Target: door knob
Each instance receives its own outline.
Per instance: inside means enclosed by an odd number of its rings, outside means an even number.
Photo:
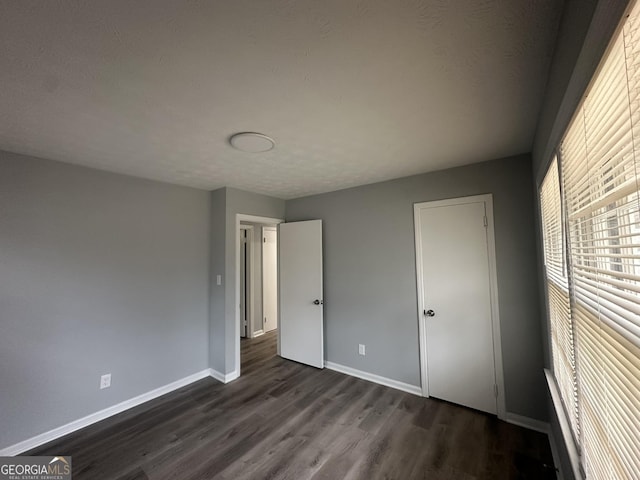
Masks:
[[[314,300],[313,304],[318,305],[319,305],[323,304],[323,300],[315,299],[317,300]]]
[[[431,309],[427,310],[424,310],[424,315],[428,317],[434,317],[435,315],[435,311]]]

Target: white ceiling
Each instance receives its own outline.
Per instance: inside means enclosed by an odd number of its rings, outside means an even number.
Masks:
[[[226,0],[118,0],[84,1],[0,0],[0,149],[205,189],[232,186],[285,199],[502,157],[530,151],[562,4],[557,0]],[[258,131],[276,139],[276,149],[262,154],[242,153],[229,147],[228,136],[240,131]]]

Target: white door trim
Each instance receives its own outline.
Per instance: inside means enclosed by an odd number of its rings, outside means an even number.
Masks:
[[[241,322],[239,305],[240,301],[240,231],[241,221],[262,224],[277,224],[284,223],[284,219],[266,217],[237,213],[235,221],[235,241],[234,245],[235,251],[235,309],[234,307],[235,314],[234,341],[233,346],[235,350],[234,360],[234,367],[232,371],[237,379],[240,375],[241,360],[240,353],[240,322]]]
[[[496,260],[493,206],[493,199],[492,194],[486,194],[435,201],[414,203],[414,223],[416,262],[416,271],[418,303],[417,307],[419,334],[420,364],[422,393],[423,397],[429,397],[428,381],[427,346],[425,323],[423,312],[426,308],[424,300],[424,282],[422,266],[422,232],[419,213],[421,209],[481,202],[485,203],[487,222],[487,243],[489,263],[489,268],[491,299],[490,297],[493,335],[493,351],[496,383],[498,387],[497,406],[498,418],[505,419],[506,415],[504,380],[501,341]]]
[[[277,238],[278,228],[271,226],[261,226],[261,245],[262,253],[261,257],[262,263],[262,267],[261,271],[262,277],[261,281],[262,281],[261,295],[262,313],[263,330],[264,330],[265,308],[265,297],[264,293],[265,275],[265,245],[264,241],[265,235],[265,231],[272,231],[276,233],[276,240]],[[276,289],[276,307],[277,309],[279,293]],[[278,259],[277,257],[278,253],[277,242],[276,245],[276,266],[278,263]],[[276,317],[276,322],[279,317],[279,313]],[[277,274],[277,278],[279,278],[279,274]]]

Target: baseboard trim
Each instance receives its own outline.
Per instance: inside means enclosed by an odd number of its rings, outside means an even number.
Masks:
[[[421,396],[423,391],[420,387],[370,373],[359,370],[329,361],[325,361],[325,368],[355,377],[392,388],[416,395]]]
[[[216,380],[217,380],[222,383],[226,383],[225,379],[225,375],[218,371],[213,369],[209,369],[209,375]]]
[[[234,371],[230,373],[224,374],[218,371],[213,369],[209,369],[209,375],[213,378],[225,384],[230,382],[236,379],[240,376],[238,371]]]
[[[260,329],[262,330],[255,331],[253,334],[253,338],[255,338],[264,335],[264,330]]]
[[[225,379],[224,383],[228,383],[240,377],[240,373],[237,369],[236,371],[234,371],[225,375]]]
[[[550,425],[546,422],[513,413],[507,412],[505,416],[504,420],[508,423],[539,432],[545,434],[549,434],[550,430]]]
[[[210,369],[206,369],[178,380],[135,397],[76,420],[0,450],[0,456],[14,456],[42,445],[115,415],[195,382],[211,375]]]

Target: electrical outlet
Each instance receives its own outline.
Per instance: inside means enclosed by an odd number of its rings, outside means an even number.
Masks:
[[[102,375],[100,381],[100,389],[102,389],[109,388],[111,384],[111,375],[110,373],[108,374]]]
[[[363,344],[359,344],[359,355],[365,356],[366,354],[366,346]]]
[[[221,275],[217,275],[216,278],[216,283],[219,287],[222,283],[222,277]]]

